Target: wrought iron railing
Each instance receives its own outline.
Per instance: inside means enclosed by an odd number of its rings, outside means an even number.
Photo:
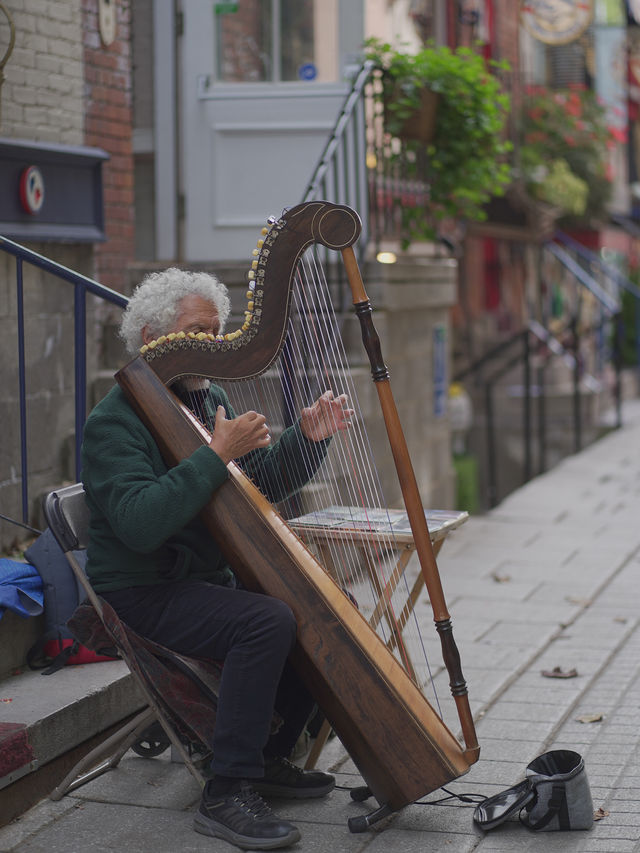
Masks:
[[[474,391],[483,415],[485,434],[484,457],[485,461],[486,504],[492,508],[504,495],[500,487],[497,439],[498,431],[504,431],[504,412],[497,418],[495,397],[498,386],[508,377],[520,376],[522,455],[521,485],[546,469],[548,464],[548,420],[547,401],[553,382],[548,379],[549,368],[556,363],[570,378],[572,450],[576,452],[583,448],[585,429],[582,401],[585,395],[603,392],[606,386],[606,371],[609,367],[613,374],[612,392],[616,427],[621,426],[621,352],[624,333],[620,300],[612,289],[610,280],[600,282],[564,248],[553,241],[544,246],[543,277],[537,302],[542,305],[541,321],[533,319],[526,326],[492,348],[473,363],[458,372],[453,381],[463,382]],[[560,289],[561,299],[553,292],[556,287]]]
[[[355,76],[352,87],[345,101],[304,193],[302,202],[323,198],[336,204],[345,204],[355,209],[361,216],[363,228],[359,244],[360,252],[364,251],[369,241],[367,156],[366,145],[368,87],[374,66],[373,62],[366,61]]]

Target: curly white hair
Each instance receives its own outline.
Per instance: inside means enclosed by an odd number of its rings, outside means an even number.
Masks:
[[[222,331],[230,312],[230,302],[226,286],[212,274],[182,270],[177,268],[169,268],[163,271],[152,273],[145,276],[132,295],[122,318],[119,333],[131,355],[136,355],[143,343],[142,330],[146,326],[152,337],[156,338],[166,333],[173,325],[179,313],[179,304],[184,297],[191,294],[202,296],[216,306]]]

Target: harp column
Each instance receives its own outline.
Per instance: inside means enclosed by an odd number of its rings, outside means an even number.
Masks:
[[[377,391],[405,506],[412,530],[421,568],[433,611],[436,628],[440,638],[445,663],[449,675],[451,691],[456,703],[466,749],[466,754],[470,761],[478,760],[479,748],[469,704],[466,685],[462,672],[460,657],[453,635],[452,626],[445,599],[415,475],[390,385],[389,374],[382,356],[380,342],[371,317],[372,311],[352,247],[341,250],[350,285],[356,314],[360,321],[363,343],[370,361],[372,377]]]

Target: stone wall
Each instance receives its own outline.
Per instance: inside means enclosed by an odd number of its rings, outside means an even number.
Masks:
[[[15,47],[4,69],[6,79],[0,91],[0,137],[71,146],[94,146],[110,154],[103,168],[104,209],[106,242],[97,244],[22,241],[26,247],[122,292],[128,289],[128,266],[134,255],[130,21],[130,0],[117,0],[116,39],[109,45],[101,41],[98,24],[98,0],[5,0],[15,25]],[[75,476],[72,454],[74,423],[73,286],[24,264],[24,300],[28,441],[29,523],[40,526],[39,499],[43,490]],[[0,416],[4,434],[0,447],[0,513],[22,521],[17,326],[16,264],[14,258],[0,252],[0,319],[4,333],[0,339]],[[87,298],[88,376],[93,376],[104,359],[103,321],[119,317],[119,311],[99,305],[94,297]],[[25,535],[19,527],[0,521],[0,549],[6,549]],[[0,14],[0,36],[9,35],[5,17]]]

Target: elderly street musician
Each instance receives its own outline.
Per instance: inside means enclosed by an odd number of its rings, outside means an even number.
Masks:
[[[211,772],[195,820],[196,831],[254,850],[289,846],[301,837],[297,828],[274,814],[260,796],[321,797],[334,788],[334,778],[325,772],[301,770],[287,760],[313,709],[313,699],[286,660],[296,641],[296,622],[290,608],[277,598],[243,589],[197,515],[228,477],[227,464],[233,459],[273,502],[281,501],[304,485],[323,461],[332,435],[348,428],[352,413],[345,396],[326,391],[273,444],[264,416],[252,410],[236,416],[224,390],[203,378],[189,377],[174,384],[173,390],[213,435],[209,441],[169,470],[152,436],[135,413],[118,385],[94,408],[86,424],[83,446],[83,478],[91,519],[87,571],[94,588],[135,632],[184,654],[224,661],[212,753]],[[133,294],[122,321],[121,334],[132,356],[141,346],[170,333],[221,335],[230,310],[226,288],[212,275],[170,269],[147,276]],[[284,721],[277,733],[269,734],[274,708]]]

